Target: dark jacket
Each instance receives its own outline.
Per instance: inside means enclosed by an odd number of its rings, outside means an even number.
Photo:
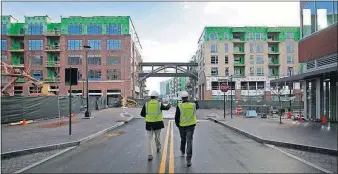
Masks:
[[[157,122],[146,122],[146,130],[150,131],[151,130],[156,130],[164,128],[164,124],[163,121],[159,121]],[[142,117],[146,117],[146,111],[145,104],[142,109],[140,114]],[[171,105],[164,106],[161,102],[161,111],[165,110],[169,110],[171,106]]]
[[[179,126],[180,120],[180,113],[181,115],[180,110],[178,106],[176,108],[175,119],[175,123],[178,128],[182,128]],[[196,106],[196,110],[199,109],[199,106],[197,101],[194,102]],[[194,127],[197,125],[196,124],[189,126],[183,128],[189,128]],[[189,101],[182,101],[182,103],[191,102]]]

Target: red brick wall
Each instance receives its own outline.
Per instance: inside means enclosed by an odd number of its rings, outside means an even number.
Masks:
[[[337,45],[338,39],[338,34],[337,36],[338,31],[337,24],[336,25],[330,28],[324,29],[324,31],[319,31],[319,33],[313,34],[314,35],[299,42],[298,47],[299,51],[299,62],[302,63],[311,60],[338,52],[338,43]]]

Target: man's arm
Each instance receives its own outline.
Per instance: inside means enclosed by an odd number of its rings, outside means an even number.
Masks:
[[[161,103],[161,110],[169,110],[171,108],[171,104],[170,103],[166,106]]]
[[[177,127],[179,127],[180,117],[180,111],[178,106],[176,107],[175,118],[175,123]]]
[[[146,117],[146,111],[145,104],[142,108],[140,115],[143,117]]]

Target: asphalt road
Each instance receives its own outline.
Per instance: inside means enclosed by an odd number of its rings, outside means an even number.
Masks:
[[[162,150],[159,154],[154,150],[155,155],[153,161],[148,162],[147,157],[147,138],[143,119],[136,118],[124,126],[95,139],[64,154],[54,158],[27,171],[24,173],[129,173],[157,173],[161,171],[180,173],[318,173],[322,172],[315,168],[286,155],[276,150],[256,142],[230,130],[218,124],[205,120],[200,120],[197,126],[194,137],[192,166],[188,168],[185,162],[185,158],[180,155],[179,147],[180,139],[178,130],[175,125],[168,126],[169,122],[175,123],[165,119],[166,128],[162,130],[161,135],[162,148],[166,145],[167,151]],[[168,127],[174,128],[167,131]],[[167,138],[169,143],[164,143]],[[162,159],[163,155],[167,157]],[[173,137],[173,142],[170,138]]]

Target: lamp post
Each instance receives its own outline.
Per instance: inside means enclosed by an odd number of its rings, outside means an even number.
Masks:
[[[289,112],[291,112],[292,101],[291,100],[291,91],[292,93],[291,88],[291,80],[289,83]],[[288,66],[289,76],[289,77],[292,76],[291,68],[289,67]]]
[[[91,47],[87,45],[85,45],[83,46],[85,50],[86,64],[86,90],[87,88],[86,96],[87,106],[85,114],[85,118],[89,119],[91,118],[91,114],[89,108],[89,92],[88,77],[88,52]]]

